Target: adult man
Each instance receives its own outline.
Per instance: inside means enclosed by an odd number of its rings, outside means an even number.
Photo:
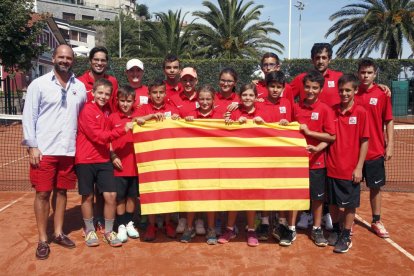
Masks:
[[[24,139],[22,143],[28,147],[30,167],[30,176],[31,182],[36,191],[34,203],[34,208],[39,236],[39,241],[35,256],[39,259],[46,259],[50,252],[46,230],[50,206],[49,202],[51,191],[55,188],[56,198],[56,204],[54,212],[54,242],[68,248],[72,248],[76,245],[63,233],[62,229],[67,199],[66,190],[75,188],[76,180],[74,169],[75,141],[76,137],[78,115],[86,100],[86,90],[84,85],[76,79],[72,71],[72,67],[74,60],[74,53],[68,45],[60,45],[54,51],[52,60],[55,68],[49,73],[34,80],[28,87],[26,101],[23,113],[23,127]]]
[[[78,77],[79,80],[84,83],[87,91],[87,96],[88,102],[93,100],[92,90],[94,82],[99,79],[102,78],[108,79],[112,83],[113,87],[113,91],[112,96],[116,98],[118,87],[118,82],[116,78],[110,75],[106,74],[108,67],[108,63],[109,59],[108,54],[108,50],[104,47],[95,47],[89,52],[89,57],[90,69],[85,72],[82,76]],[[112,104],[116,102],[111,98],[109,102],[111,108],[113,108]]]

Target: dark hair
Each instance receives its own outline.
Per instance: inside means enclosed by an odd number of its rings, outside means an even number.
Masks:
[[[364,58],[360,60],[358,64],[358,71],[363,67],[368,67],[372,66],[373,67],[375,72],[377,71],[378,67],[375,61],[373,60],[375,59],[369,58]]]
[[[179,58],[175,55],[172,54],[168,54],[164,59],[163,63],[163,67],[164,69],[167,62],[169,63],[177,61],[180,62]]]
[[[238,80],[238,75],[236,71],[234,71],[236,70],[230,67],[225,67],[227,68],[222,69],[219,75],[219,79],[222,75],[222,74],[226,74],[225,73],[229,74],[233,77],[235,82],[239,81]]]
[[[257,89],[256,90],[256,85],[255,85],[251,83],[247,83],[249,84],[245,84],[241,86],[240,91],[240,95],[245,91],[250,89],[253,90],[254,93],[256,97],[258,96]]]
[[[312,70],[308,72],[303,79],[303,84],[304,86],[307,81],[316,82],[320,84],[320,88],[322,89],[324,85],[325,80],[323,76],[319,71],[315,70]]]
[[[132,96],[133,99],[135,99],[135,89],[133,88],[129,85],[121,85],[123,86],[119,86],[117,94],[117,98],[123,97],[128,98],[130,96]]]
[[[324,50],[325,50],[328,52],[328,56],[330,60],[332,58],[333,53],[331,44],[327,43],[315,43],[312,48],[311,51],[311,59],[313,59],[316,55],[320,53]]]
[[[97,80],[94,83],[93,87],[93,91],[96,91],[97,87],[101,86],[110,87],[111,89],[111,94],[113,90],[113,86],[112,84],[109,80],[104,78],[101,78]]]
[[[62,45],[58,45],[53,51],[52,56],[55,57],[56,57],[57,51],[60,47],[65,46],[69,48],[72,52],[72,56],[74,59],[74,52],[70,46],[66,44],[60,44]]]
[[[264,60],[267,58],[272,58],[276,59],[276,63],[279,64],[280,64],[280,60],[278,56],[277,55],[277,54],[270,52],[268,52],[264,54],[261,59],[261,64],[263,64]]]
[[[338,81],[338,88],[346,83],[351,83],[353,89],[357,89],[359,85],[359,80],[357,76],[354,75],[356,74],[343,74]]]
[[[284,73],[280,71],[272,71],[267,75],[265,79],[266,83],[266,85],[268,85],[273,82],[279,83],[284,85],[282,86],[285,86],[286,80]]]
[[[148,91],[150,92],[154,87],[158,87],[161,86],[165,87],[165,82],[163,80],[159,79],[156,79],[152,81],[148,84]]]
[[[197,98],[201,92],[205,92],[210,93],[213,98],[214,99],[216,92],[214,88],[213,87],[213,86],[206,84],[208,85],[204,85],[197,90]]]
[[[106,57],[106,60],[109,61],[108,51],[105,47],[101,46],[96,47],[92,48],[90,52],[89,53],[89,59],[91,62],[94,56],[97,52],[101,52],[105,53]]]

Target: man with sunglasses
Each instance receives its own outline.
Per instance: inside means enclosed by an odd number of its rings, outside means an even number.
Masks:
[[[36,254],[37,259],[44,259],[48,258],[50,251],[46,229],[50,207],[49,199],[53,189],[56,197],[54,208],[54,236],[52,241],[67,248],[74,248],[75,244],[62,231],[67,199],[66,190],[75,188],[76,180],[74,169],[75,144],[78,119],[78,115],[86,100],[86,90],[84,84],[76,79],[72,71],[72,67],[74,60],[74,53],[68,45],[60,45],[54,51],[52,58],[54,69],[50,72],[34,80],[28,87],[26,102],[23,112],[23,129],[24,139],[22,144],[28,147],[30,170],[30,180],[36,191],[34,206],[39,238]]]

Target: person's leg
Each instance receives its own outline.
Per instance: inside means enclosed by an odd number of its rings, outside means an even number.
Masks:
[[[354,221],[355,217],[356,208],[344,208],[344,229],[343,229],[339,238],[335,246],[333,251],[336,253],[346,253],[352,246],[352,242],[350,236],[351,228]]]
[[[256,211],[247,211],[246,213],[248,226],[247,235],[247,244],[250,246],[254,247],[259,245],[259,244],[255,229],[255,223]]]
[[[228,213],[227,226],[223,234],[219,236],[218,242],[222,244],[228,243],[230,240],[236,237],[236,233],[234,227],[236,221],[237,215],[237,211],[229,211]]]
[[[187,218],[187,226],[182,235],[180,239],[181,242],[186,243],[190,242],[192,238],[196,235],[195,230],[193,226],[194,216],[195,218],[195,212],[187,212],[186,216]]]
[[[36,192],[35,198],[34,201],[34,209],[36,220],[38,230],[39,238],[40,241],[47,242],[48,240],[46,229],[47,229],[47,222],[50,210],[50,201],[49,203],[51,192]]]
[[[56,202],[54,216],[54,233],[55,237],[59,236],[59,235],[63,234],[63,229],[62,231],[64,220],[64,216],[66,208],[67,200],[67,191],[62,189],[55,189],[54,193],[56,194]]]
[[[374,223],[379,220],[380,220],[381,210],[381,192],[380,188],[370,188],[370,201],[373,219],[373,223]]]
[[[95,231],[95,228],[93,224],[93,193],[92,193],[88,195],[82,195],[81,204],[81,211],[83,219],[85,222],[85,228],[86,226],[85,232],[87,233],[90,231]],[[88,222],[92,222],[91,224]]]
[[[109,233],[113,231],[113,227],[116,211],[117,206],[116,201],[116,192],[105,192],[103,193],[104,201],[104,211],[103,213],[105,221],[105,233]]]
[[[314,221],[313,226],[319,228],[321,227],[322,214],[323,208],[323,201],[317,200],[312,200],[312,204],[313,220]]]

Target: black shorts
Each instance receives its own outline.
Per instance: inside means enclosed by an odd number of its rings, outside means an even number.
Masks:
[[[386,182],[385,165],[384,157],[380,157],[380,158],[373,160],[367,160],[364,162],[363,173],[364,178],[367,186],[369,188],[375,188],[379,189],[380,187],[384,186]]]
[[[327,169],[324,168],[320,169],[310,169],[309,172],[310,192],[310,196],[311,200],[317,200],[324,201],[326,197],[326,170]]]
[[[115,177],[116,185],[117,197],[117,201],[125,199],[127,197],[133,198],[137,198],[138,196],[138,178],[136,177]]]
[[[77,164],[75,167],[76,174],[78,179],[78,189],[80,195],[86,195],[93,194],[95,190],[94,185],[96,182],[96,186],[99,193],[108,192],[116,192],[116,185],[115,178],[113,172],[113,167],[112,163],[109,162],[105,163],[83,164]]]
[[[355,183],[351,180],[346,180],[328,177],[327,178],[328,194],[328,198],[329,204],[337,206],[341,208],[358,208],[360,205],[360,184]]]

